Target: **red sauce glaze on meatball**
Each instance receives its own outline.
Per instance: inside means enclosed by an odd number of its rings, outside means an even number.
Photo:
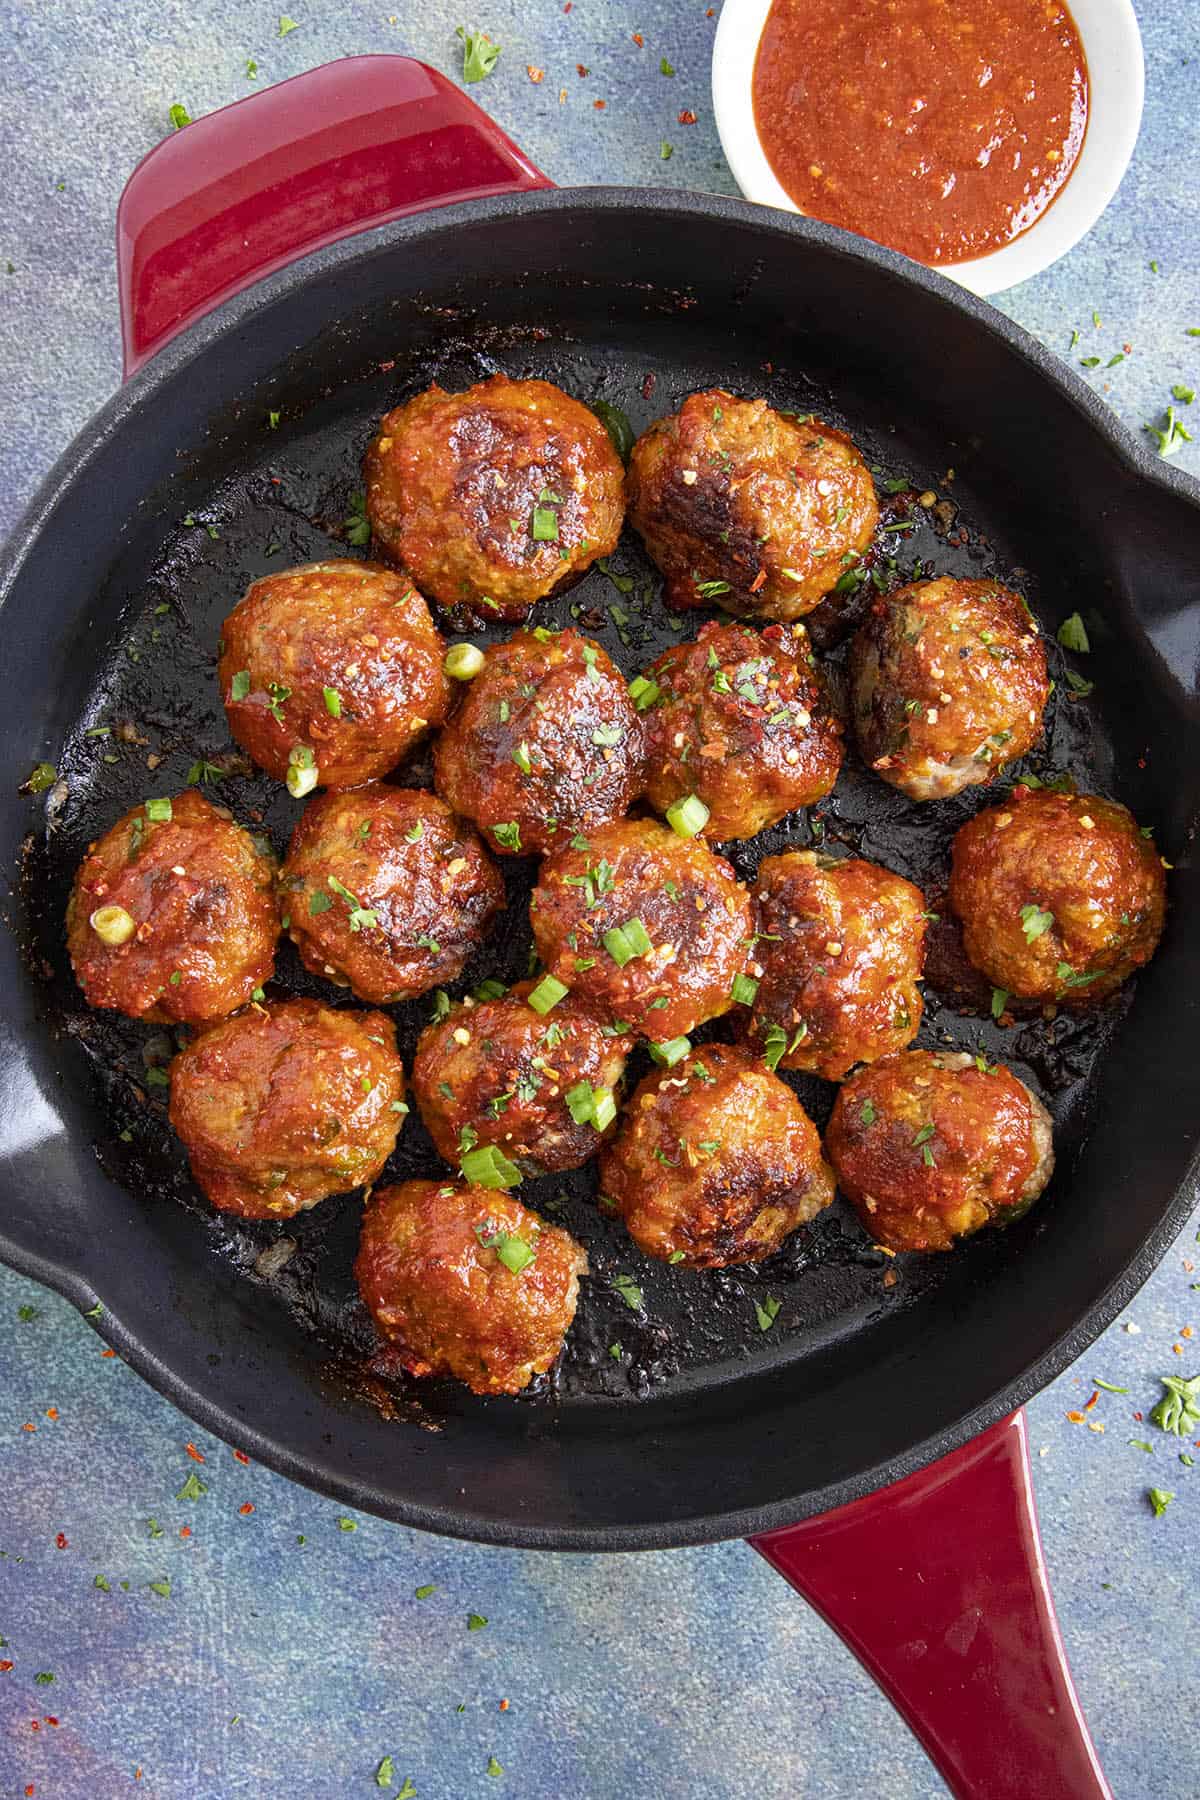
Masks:
[[[413,1089],[420,1113],[440,1154],[451,1164],[475,1146],[496,1145],[528,1175],[570,1170],[585,1164],[600,1149],[602,1134],[585,1114],[588,1094],[619,1093],[632,1038],[601,1024],[575,997],[567,996],[544,1016],[526,1003],[536,983],[526,980],[502,997],[459,1005],[421,1034],[412,1068]],[[568,1095],[582,1120],[575,1118]]]
[[[649,1074],[633,1092],[614,1142],[602,1153],[600,1192],[622,1217],[634,1241],[647,1255],[701,1269],[757,1261],[773,1253],[787,1236],[832,1202],[834,1178],[822,1155],[819,1134],[790,1087],[742,1050],[708,1043],[671,1067]]]
[[[623,470],[605,427],[590,409],[552,384],[497,375],[460,393],[447,393],[435,385],[385,416],[365,458],[366,511],[376,538],[388,556],[409,571],[423,590],[446,608],[465,606],[483,620],[522,619],[536,602],[573,579],[616,547],[623,519]]]
[[[377,1191],[365,1210],[355,1273],[362,1297],[382,1337],[398,1348],[403,1365],[414,1376],[451,1375],[479,1394],[516,1394],[550,1368],[560,1352],[576,1310],[579,1276],[587,1270],[586,1252],[566,1231],[551,1225],[507,1193],[451,1181],[413,1180]]]
[[[917,1034],[924,1008],[920,990],[926,920],[922,890],[894,873],[860,858],[833,859],[808,850],[763,859],[755,888],[759,937],[754,951],[758,989],[752,1008],[738,1013],[738,1026],[772,1066],[804,1071],[840,1081],[856,1063],[872,1061],[905,1047]]]
[[[1006,1068],[965,1054],[911,1050],[889,1056],[858,1071],[839,1090],[824,1142],[840,1187],[875,1240],[893,1250],[943,1251],[984,1225],[1011,1223],[1041,1194],[1054,1168],[1051,1119],[1038,1099]]]
[[[1044,710],[1050,691],[1044,646],[1022,597],[992,581],[945,577],[910,585],[876,600],[850,651],[852,718],[862,758],[884,779],[916,800],[945,798],[970,785],[988,783],[1007,764],[1026,754],[1042,735]]]
[[[1108,995],[1154,954],[1165,924],[1166,886],[1161,857],[1124,806],[1099,797],[1029,789],[1019,784],[1005,803],[979,813],[959,830],[953,842],[949,903],[962,924],[964,945],[971,962],[998,987],[1020,998],[1079,1005]]]
[[[796,808],[810,805],[833,789],[842,760],[841,726],[833,714],[803,626],[770,625],[761,634],[744,624],[702,626],[696,641],[669,647],[645,673],[662,694],[643,711],[647,750],[647,796],[658,813],[693,793],[710,809],[706,834],[715,839],[750,838]]]
[[[310,971],[352,989],[358,997],[375,1005],[405,1000],[456,979],[481,943],[486,926],[505,901],[503,878],[472,830],[431,792],[373,785],[350,794],[327,794],[310,801],[297,825],[281,875],[288,932]]]
[[[816,419],[780,414],[761,399],[746,401],[715,388],[689,396],[677,413],[655,422],[633,446],[627,479],[629,516],[666,579],[666,598],[673,607],[721,605],[726,610],[785,621],[797,619],[817,605],[869,545],[879,517],[871,474],[849,437]]]
[[[67,943],[75,973],[89,1004],[148,1021],[198,1023],[223,1017],[245,1004],[272,975],[280,924],[274,885],[277,864],[268,844],[237,825],[228,812],[190,790],[169,799],[156,799],[132,809],[93,845],[77,871],[67,911]]]
[[[298,756],[316,765],[319,785],[333,789],[358,786],[393,770],[430,726],[441,724],[449,705],[449,683],[443,669],[445,647],[423,599],[403,576],[377,565],[344,560],[307,565],[273,574],[254,582],[224,623],[218,675],[231,734],[261,768],[282,781]]]
[[[435,779],[439,792],[459,811],[481,825],[493,846],[506,853],[544,852],[566,842],[572,834],[623,816],[643,788],[644,750],[642,727],[623,678],[601,647],[571,631],[521,631],[488,651],[483,669],[471,683],[435,746]]]
[[[205,1031],[174,1059],[170,1068],[170,1121],[189,1155],[194,1178],[215,1208],[250,1218],[288,1218],[328,1197],[374,1181],[393,1150],[404,1111],[404,1077],[391,1020],[381,1013],[337,1011],[310,999],[297,998],[250,1009]]]
[[[587,848],[568,846],[543,862],[530,907],[535,943],[547,970],[608,1022],[658,1041],[668,1040],[728,1011],[733,1003],[733,982],[745,969],[753,929],[750,895],[736,880],[732,867],[697,840],[685,840],[651,820],[626,820],[588,833]]]

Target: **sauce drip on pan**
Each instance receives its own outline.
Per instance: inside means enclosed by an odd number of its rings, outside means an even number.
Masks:
[[[852,0],[774,0],[758,49],[753,84],[756,126],[765,154],[782,185],[801,211],[933,264],[952,264],[987,254],[1021,235],[1045,212],[1068,181],[1085,139],[1089,76],[1079,36],[1068,9],[1054,0]]]

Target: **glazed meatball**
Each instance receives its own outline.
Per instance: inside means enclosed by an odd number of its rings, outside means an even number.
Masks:
[[[421,1033],[413,1066],[413,1087],[420,1113],[440,1154],[452,1164],[476,1146],[495,1145],[528,1176],[579,1168],[596,1153],[615,1120],[615,1105],[632,1039],[601,1023],[571,995],[543,1015],[527,1003],[536,983],[526,980],[501,997],[463,1003]]]
[[[567,1232],[548,1223],[507,1193],[462,1183],[412,1180],[378,1191],[365,1209],[355,1275],[363,1298],[381,1335],[398,1349],[403,1364],[412,1375],[449,1374],[480,1394],[516,1394],[551,1366],[561,1350],[576,1309],[579,1276],[587,1270],[586,1252]]]
[[[530,908],[536,946],[550,976],[576,994],[608,1022],[658,1041],[668,1040],[728,1011],[734,1002],[734,982],[745,970],[753,930],[750,895],[737,881],[730,865],[697,840],[683,840],[655,821],[631,820],[604,826],[543,862]]]
[[[350,794],[325,794],[310,801],[297,825],[281,875],[287,930],[307,967],[373,1004],[396,1003],[458,978],[505,897],[502,877],[472,830],[432,793],[375,785]]]
[[[641,696],[647,748],[647,796],[660,814],[692,793],[709,809],[706,833],[714,839],[750,838],[796,808],[810,805],[834,788],[841,762],[841,727],[830,711],[824,681],[817,669],[803,625],[769,626],[761,635],[747,625],[704,625],[695,641],[670,647],[645,673]]]
[[[725,610],[788,622],[805,615],[827,595],[870,542],[879,516],[871,474],[848,436],[812,417],[804,419],[779,413],[761,399],[746,402],[718,388],[691,395],[676,413],[654,423],[633,446],[627,481],[629,516],[666,579],[666,598],[673,607],[720,605]]]
[[[979,813],[959,830],[953,842],[949,901],[962,926],[965,950],[972,963],[997,987],[1020,998],[1076,1005],[1107,996],[1153,955],[1163,931],[1166,899],[1163,864],[1152,842],[1123,805],[1099,797],[1030,789],[1019,784],[1005,803]]]
[[[443,671],[445,648],[422,598],[404,577],[374,564],[339,561],[298,567],[256,580],[224,623],[218,671],[230,732],[257,764],[277,779],[288,780],[289,769],[308,771],[294,790],[302,793],[317,785],[334,789],[358,786],[393,770],[430,726],[440,725],[449,705],[449,683]]]
[[[522,631],[488,651],[483,669],[470,685],[434,749],[437,790],[459,811],[477,822],[497,849],[510,854],[548,851],[574,834],[623,816],[644,785],[643,730],[624,680],[600,647],[571,630],[556,632]]]
[[[93,845],[77,871],[67,910],[67,943],[76,976],[90,1006],[113,1009],[140,1020],[194,1024],[221,1018],[245,1004],[272,975],[280,923],[274,887],[276,862],[268,843],[238,826],[226,809],[215,807],[194,790],[173,797],[152,799],[130,811]]]
[[[875,601],[870,615],[853,640],[850,657],[852,719],[863,759],[885,780],[916,800],[944,799],[971,785],[989,783],[1003,766],[1024,755],[1041,737],[1043,712],[1050,693],[1045,652],[1037,627],[1021,597],[993,581],[944,578],[911,584]]]
[[[391,1021],[384,1014],[332,1010],[314,1000],[297,998],[250,1009],[208,1029],[175,1058],[170,1067],[170,1121],[188,1152],[194,1178],[215,1207],[248,1218],[288,1218],[330,1196],[374,1181],[392,1152],[404,1112],[404,1079]]]
[[[1044,1190],[1054,1167],[1051,1119],[1042,1104],[1009,1069],[966,1054],[909,1050],[886,1057],[856,1072],[839,1091],[824,1141],[840,1187],[875,1240],[891,1250],[942,1251],[988,1223],[1007,1224],[1020,1217]]]
[[[647,1255],[699,1269],[761,1260],[773,1253],[787,1236],[832,1203],[834,1178],[822,1155],[819,1134],[791,1089],[742,1050],[708,1043],[673,1066],[649,1074],[633,1092],[616,1139],[603,1153],[599,1178],[602,1196],[622,1217],[633,1239]]]
[[[755,888],[759,937],[755,948],[757,991],[751,1007],[739,1016],[739,1028],[759,1049],[771,1068],[797,1069],[839,1082],[856,1063],[873,1061],[907,1045],[917,1034],[923,1010],[920,988],[926,921],[924,896],[919,888],[878,865],[858,858],[833,859],[807,850],[763,859]]]
[[[550,383],[496,375],[458,394],[447,393],[435,385],[385,416],[365,458],[366,511],[378,543],[443,607],[465,606],[484,620],[523,619],[535,603],[577,576],[616,547],[623,519],[623,469],[605,427],[591,410]]]

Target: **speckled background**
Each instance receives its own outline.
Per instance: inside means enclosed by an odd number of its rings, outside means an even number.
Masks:
[[[849,1800],[867,1791],[903,1800],[945,1792],[920,1751],[833,1635],[742,1545],[610,1559],[486,1551],[355,1517],[233,1457],[140,1383],[60,1300],[0,1271],[0,1796],[226,1800],[286,1793],[294,1800],[337,1800],[371,1792],[383,1756],[421,1800],[490,1794],[642,1800]],[[277,12],[228,0],[162,0],[151,6],[84,0],[1,0],[0,141],[5,191],[0,227],[0,532],[10,526],[52,458],[119,380],[111,223],[122,182],[181,101],[194,116],[340,54],[404,49],[457,73],[456,14],[438,0],[417,7],[294,1],[297,29],[280,38]],[[1124,1319],[1029,1409],[1045,1547],[1081,1693],[1118,1800],[1193,1800],[1199,1792],[1197,1471],[1179,1463],[1181,1444],[1144,1423],[1164,1372],[1200,1372],[1186,1327],[1200,1316],[1196,1217]],[[1172,383],[1200,383],[1200,206],[1200,118],[1193,100],[1200,22],[1193,0],[1144,0],[1148,107],[1135,162],[1115,203],[1090,237],[1051,272],[1000,299],[1003,308],[1063,355],[1101,357],[1093,378],[1132,430],[1162,415]],[[701,5],[492,0],[474,20],[504,46],[497,72],[473,93],[559,183],[626,182],[733,190],[712,125],[707,72],[714,21]],[[1127,1387],[1072,1423],[1097,1377]],[[1168,1512],[1155,1520],[1145,1497],[1150,1484],[1176,1490]],[[1178,461],[1200,472],[1200,430]],[[207,1485],[197,1499],[176,1498],[191,1472]]]

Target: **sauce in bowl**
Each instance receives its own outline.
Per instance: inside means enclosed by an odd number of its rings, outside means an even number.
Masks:
[[[756,130],[775,175],[801,212],[880,242],[927,264],[952,264],[983,256],[1020,236],[1045,212],[1065,185],[1082,148],[1088,112],[1088,68],[1076,26],[1066,7],[1053,0],[774,0],[757,51],[753,82]]]

